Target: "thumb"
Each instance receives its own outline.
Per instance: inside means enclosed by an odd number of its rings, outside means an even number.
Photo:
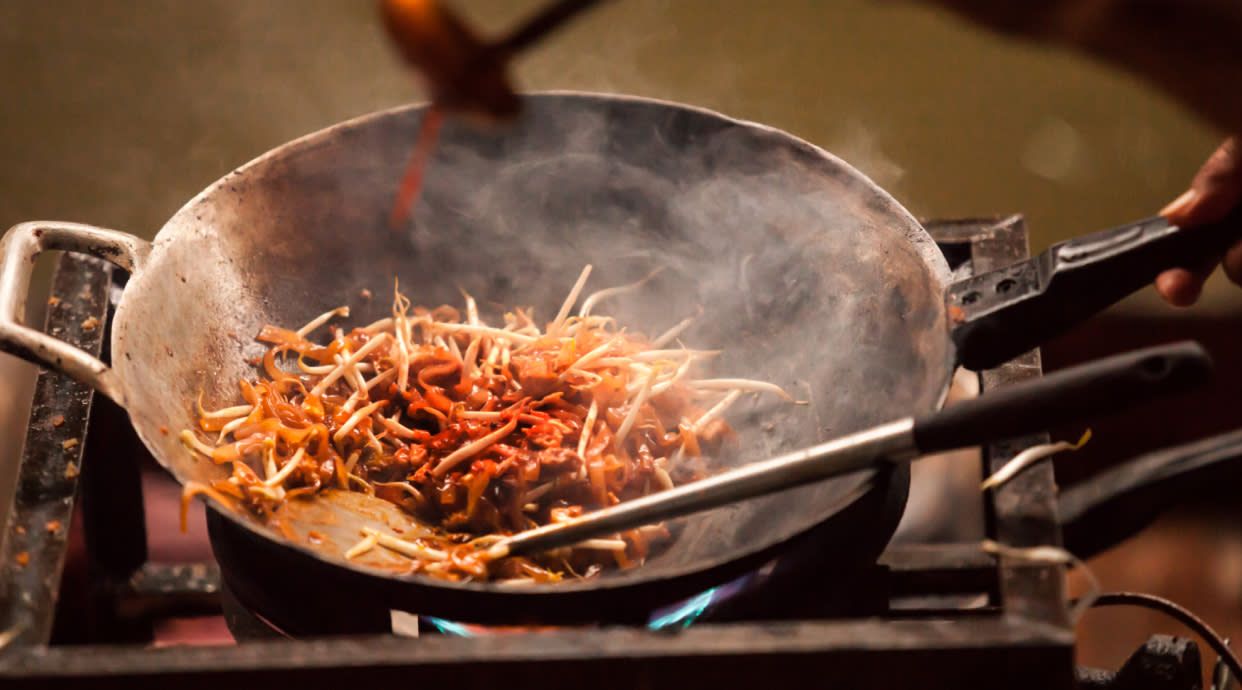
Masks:
[[[1191,227],[1221,220],[1242,203],[1242,148],[1237,137],[1230,137],[1216,150],[1196,175],[1189,189],[1166,207],[1161,212],[1169,221],[1182,226]]]

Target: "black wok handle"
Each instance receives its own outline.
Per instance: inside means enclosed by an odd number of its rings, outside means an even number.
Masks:
[[[1062,522],[1064,542],[1068,550],[1081,558],[1086,558],[1106,550],[1140,531],[1161,513],[1177,504],[1197,499],[1206,492],[1242,489],[1242,429],[1188,444],[1160,450],[1141,456],[1066,489],[1059,497],[1058,513]]]
[[[1197,342],[1186,342],[1144,349],[1087,363],[952,405],[939,412],[916,420],[913,429],[915,444],[920,452],[929,453],[1000,441],[1125,408],[1157,397],[1186,391],[1207,381],[1212,369],[1211,358]]]
[[[1032,259],[951,284],[946,299],[952,335],[961,365],[973,370],[989,369],[1028,351],[1152,282],[1157,275],[1168,268],[1194,266],[1224,250],[1231,242],[1242,238],[1242,212],[1237,212],[1221,223],[1183,230],[1158,217],[1077,238],[1055,245]]]

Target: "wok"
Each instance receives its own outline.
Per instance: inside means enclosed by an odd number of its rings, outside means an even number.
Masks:
[[[797,408],[749,400],[729,420],[740,431],[736,462],[767,457],[899,418],[931,412],[942,404],[958,361],[977,367],[1021,353],[1055,330],[1145,284],[1157,270],[1221,243],[1222,231],[1184,233],[1155,219],[1068,244],[1025,264],[951,285],[949,267],[928,234],[890,195],[830,153],[776,130],[687,106],[609,94],[532,94],[518,123],[499,132],[446,124],[412,225],[399,233],[387,227],[387,212],[424,108],[408,107],[361,117],[281,146],[220,179],[176,213],[150,243],[124,233],[71,223],[38,222],[19,224],[4,236],[0,269],[0,348],[84,380],[125,409],[146,448],[181,482],[217,479],[225,470],[182,449],[176,432],[194,426],[196,397],[212,408],[236,402],[238,380],[254,374],[247,360],[263,350],[252,338],[264,323],[295,325],[345,303],[359,324],[387,315],[395,277],[415,304],[456,303],[462,288],[477,297],[484,312],[525,303],[550,317],[584,264],[592,263],[594,288],[631,282],[659,267],[666,269],[644,289],[616,300],[610,310],[622,322],[654,334],[702,308],[704,316],[683,337],[690,346],[725,349],[715,368],[777,383],[811,404]],[[362,523],[401,528],[409,519],[389,503],[334,491],[287,505],[274,525],[213,503],[212,532],[233,535],[218,559],[238,563],[249,575],[233,586],[350,593],[350,599],[465,620],[598,619],[673,600],[720,581],[815,532],[839,539],[832,557],[877,553],[886,542],[904,505],[905,475],[862,472],[687,518],[672,546],[642,567],[551,587],[506,588],[484,583],[452,583],[404,573],[402,560],[378,550],[352,562],[342,559]],[[131,273],[112,322],[110,366],[20,323],[33,257],[54,249],[91,253]]]

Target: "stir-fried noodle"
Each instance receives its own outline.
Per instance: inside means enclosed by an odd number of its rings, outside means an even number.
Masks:
[[[474,299],[465,295],[465,309],[414,307],[397,291],[391,317],[347,331],[326,325],[349,314],[347,307],[324,313],[297,330],[265,325],[257,339],[270,346],[258,362],[258,378],[240,381],[242,404],[217,410],[199,409],[199,430],[180,434],[186,447],[232,469],[227,479],[186,486],[186,500],[199,493],[242,504],[261,516],[272,516],[284,502],[329,488],[362,491],[395,504],[429,526],[418,538],[400,539],[367,528],[345,556],[353,558],[379,547],[410,557],[413,570],[440,577],[544,582],[595,575],[604,567],[638,565],[670,536],[663,526],[643,527],[547,554],[485,562],[479,549],[498,538],[696,480],[709,471],[705,461],[732,435],[723,415],[744,393],[788,395],[774,384],[737,378],[697,379],[697,365],[717,353],[672,345],[688,320],[653,339],[619,327],[613,318],[593,313],[600,303],[643,284],[604,289],[585,297],[577,314],[571,314],[591,272],[588,265],[551,323],[541,330],[527,310],[515,309],[498,324],[484,323]]]

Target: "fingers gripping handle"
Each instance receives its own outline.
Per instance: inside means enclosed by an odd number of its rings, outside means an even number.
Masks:
[[[114,372],[99,359],[60,340],[23,324],[29,284],[37,256],[45,251],[56,250],[84,253],[106,260],[131,273],[139,269],[149,250],[149,245],[141,239],[120,232],[74,223],[35,221],[13,226],[0,241],[0,350],[65,373],[93,387],[124,407],[124,394]]]

